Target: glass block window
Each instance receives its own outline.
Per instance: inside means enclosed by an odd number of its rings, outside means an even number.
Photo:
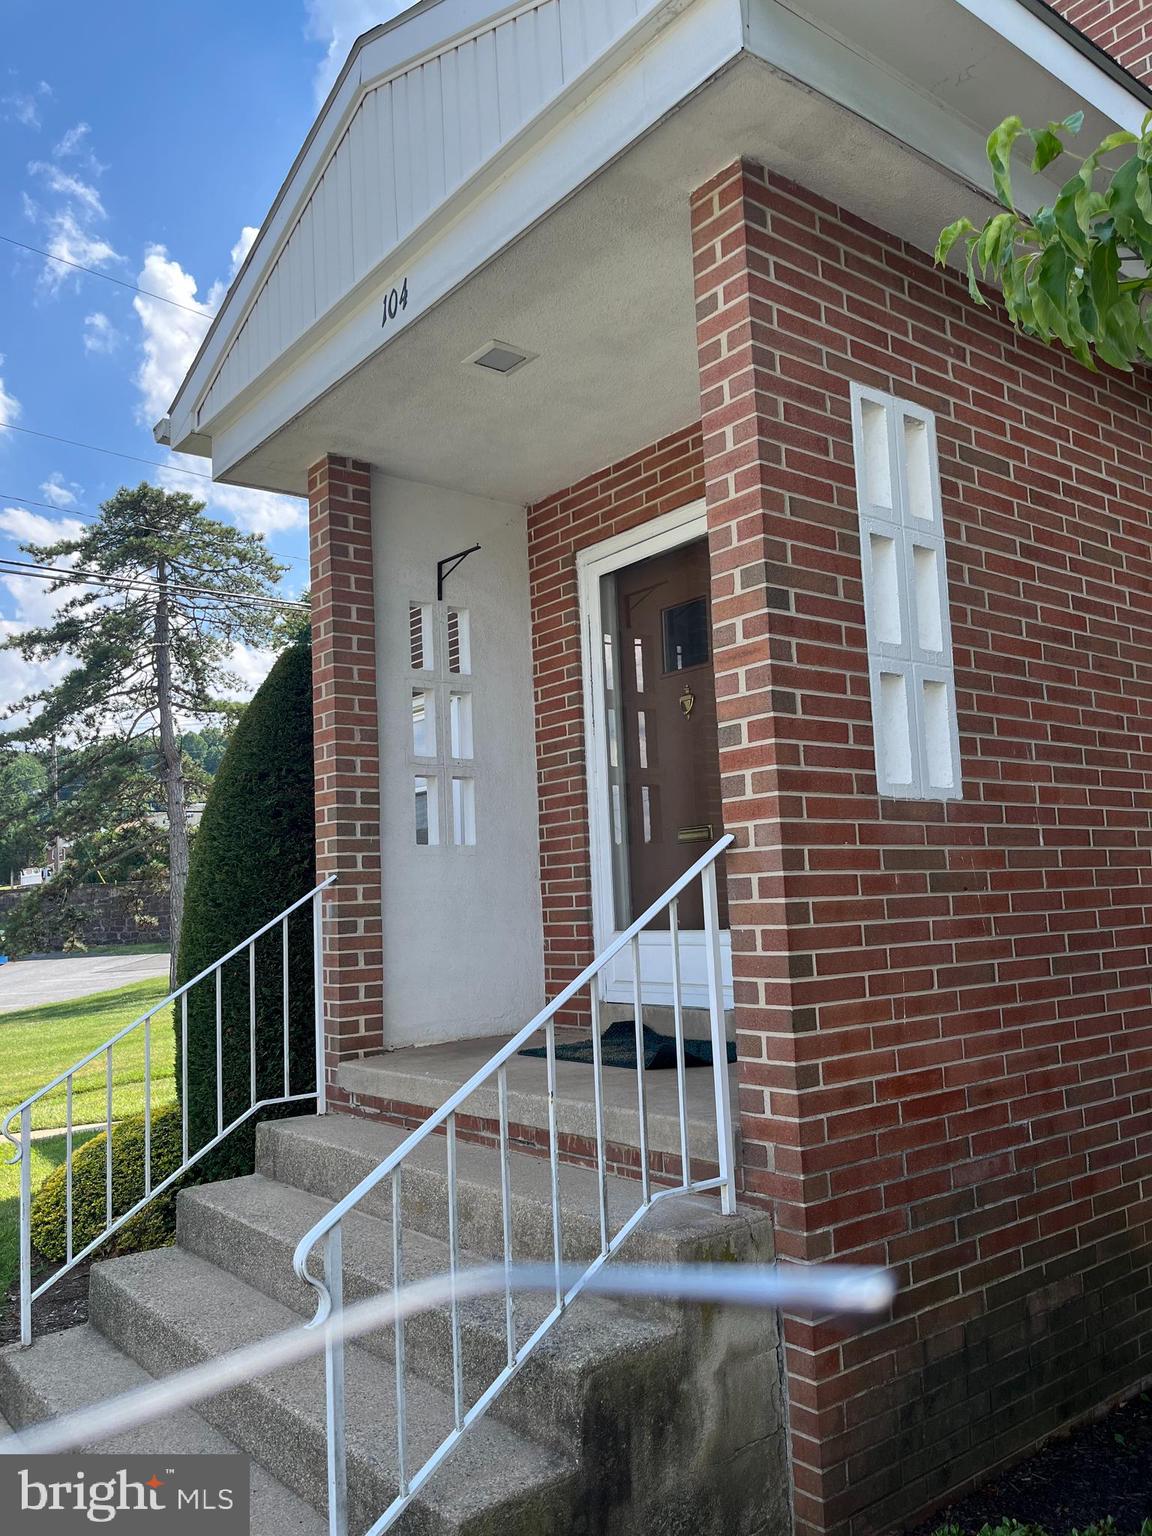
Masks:
[[[940,483],[934,415],[918,406],[855,384],[852,389],[852,419],[878,787],[883,796],[928,799],[961,798],[962,790]]]
[[[408,607],[408,655],[410,683],[409,755],[414,791],[414,838],[418,846],[471,847],[477,842],[474,680],[472,673],[471,632],[468,611],[445,604],[412,600]]]

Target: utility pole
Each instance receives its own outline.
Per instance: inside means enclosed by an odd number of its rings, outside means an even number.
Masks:
[[[167,561],[161,556],[157,564],[157,596],[154,621],[155,658],[161,755],[163,759],[169,846],[171,955],[170,960],[170,987],[175,989],[179,944],[182,927],[185,887],[188,873],[189,849],[182,756],[176,733],[171,694],[170,622]]]

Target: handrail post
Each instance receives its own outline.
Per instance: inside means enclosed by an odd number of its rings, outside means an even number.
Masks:
[[[327,1112],[325,1041],[325,974],[323,950],[324,925],[323,904],[323,888],[315,893],[313,900],[313,968],[316,1080],[316,1113],[321,1116]]]
[[[721,1210],[724,1215],[736,1215],[734,1165],[735,1161],[722,973],[716,863],[714,858],[702,872],[706,962],[712,1051],[716,1126],[719,1173],[721,1180]]]
[[[21,1140],[20,1163],[19,1229],[20,1303],[20,1341],[23,1348],[32,1344],[31,1252],[30,1216],[31,1196],[31,1106],[26,1106],[21,1110],[20,1131]]]
[[[325,1342],[326,1427],[329,1536],[347,1536],[348,1514],[345,1403],[345,1341],[330,1330]],[[337,1223],[324,1238],[324,1285],[330,1300],[329,1324],[342,1322],[343,1299],[342,1223]]]

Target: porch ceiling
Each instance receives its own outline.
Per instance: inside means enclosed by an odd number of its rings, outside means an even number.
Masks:
[[[308,466],[329,451],[365,459],[393,475],[522,503],[531,502],[696,419],[698,402],[688,203],[692,191],[739,155],[748,155],[928,250],[941,226],[962,211],[980,217],[984,199],[892,135],[749,53],[742,55],[606,169],[343,380],[219,476],[236,483],[304,494]],[[539,355],[510,377],[495,376],[465,361],[493,338]]]

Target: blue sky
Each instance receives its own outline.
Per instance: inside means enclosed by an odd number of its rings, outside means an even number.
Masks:
[[[177,460],[153,442],[151,424],[163,413],[213,310],[284,177],[354,36],[401,8],[392,0],[203,0],[196,5],[120,0],[114,5],[5,0],[0,25],[0,235],[55,252],[188,305],[192,314],[0,243],[0,420],[60,437],[204,470],[202,460]],[[291,559],[283,588],[293,596],[307,580],[303,506],[287,498],[243,493],[168,469],[164,472],[0,427],[0,555],[14,555],[22,539],[45,540],[74,530],[76,513],[90,514],[121,484],[149,477],[204,497],[212,514],[264,534],[270,547]],[[49,616],[45,587],[31,579],[0,575],[0,636]],[[0,653],[0,707],[40,680],[16,658]],[[263,657],[242,655],[237,670],[254,682],[268,664]]]

